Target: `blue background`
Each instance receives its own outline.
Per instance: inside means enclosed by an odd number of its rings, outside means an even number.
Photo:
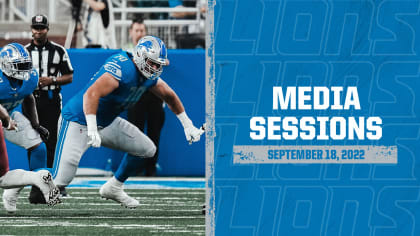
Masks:
[[[181,99],[188,115],[197,127],[201,126],[204,122],[205,118],[205,102],[204,97],[205,75],[205,62],[204,50],[168,50],[168,57],[170,61],[170,66],[166,67],[161,77],[171,86]],[[165,110],[166,115],[164,126],[161,134],[160,149],[158,162],[160,167],[158,171],[158,175],[163,176],[204,176],[205,168],[204,138],[200,142],[189,145],[185,138],[183,128],[176,117],[166,105]],[[69,55],[74,71],[73,83],[63,86],[62,92],[63,100],[63,105],[89,81],[91,77],[102,65],[109,56],[120,51],[117,50],[88,49],[69,49]],[[108,159],[111,159],[111,169],[115,171],[120,163],[123,153],[106,148],[95,149],[91,147],[82,158],[79,167],[103,169],[109,168]],[[11,169],[20,168],[27,169],[28,167],[26,150],[6,141],[8,150],[10,167]]]
[[[420,235],[420,176],[418,160],[420,153],[420,42],[420,2],[416,0],[378,0],[374,1],[344,0],[217,0],[214,7],[215,75],[214,79],[215,127],[215,136],[211,148],[215,149],[208,184],[210,188],[210,226],[216,235],[352,235],[356,236],[367,235]],[[253,116],[304,116],[378,116],[382,118],[383,137],[378,141],[301,141],[255,141],[250,139],[249,119]],[[232,149],[234,145],[392,145],[398,146],[398,165],[373,164],[322,165],[264,164],[233,164]],[[357,86],[362,110],[334,111],[272,111],[272,86]]]

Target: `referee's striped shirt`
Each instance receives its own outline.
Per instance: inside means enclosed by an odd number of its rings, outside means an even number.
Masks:
[[[50,76],[59,77],[66,74],[73,74],[73,69],[69,57],[65,48],[57,43],[52,42],[48,40],[44,45],[40,46],[35,45],[33,39],[33,41],[25,46],[31,55],[32,59],[33,66],[38,72],[40,77],[48,77]],[[53,90],[59,87],[59,85],[50,85],[42,88],[42,90]]]

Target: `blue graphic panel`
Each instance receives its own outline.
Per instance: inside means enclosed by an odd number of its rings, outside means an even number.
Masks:
[[[214,92],[207,98],[214,101],[214,124],[214,137],[208,153],[213,153],[208,183],[210,196],[209,233],[217,235],[323,235],[369,235],[373,236],[394,235],[420,235],[420,175],[417,164],[420,153],[420,47],[417,39],[420,33],[420,0],[382,0],[368,1],[346,0],[220,0],[210,3],[210,13],[214,13],[214,58],[210,72],[214,69]],[[317,148],[318,159],[307,155]],[[337,163],[328,162],[333,152]],[[366,150],[380,150],[374,154]]]

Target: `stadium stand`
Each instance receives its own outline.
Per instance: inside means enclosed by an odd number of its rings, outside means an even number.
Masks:
[[[79,3],[83,0],[58,0],[54,1],[32,0],[0,0],[0,47],[10,42],[18,42],[24,44],[28,43],[31,37],[29,25],[31,16],[39,13],[47,15],[49,17],[52,30],[48,33],[51,40],[63,45],[65,44],[67,32],[72,27],[72,12],[74,15],[74,7],[75,3]],[[139,14],[146,16],[156,13],[160,13],[168,15],[182,12],[196,13],[194,17],[186,19],[161,18],[155,19],[145,18],[145,22],[149,29],[150,34],[158,36],[165,42],[169,49],[175,49],[180,43],[176,41],[177,36],[182,34],[182,29],[186,26],[198,27],[202,26],[204,21],[199,4],[194,4],[197,0],[188,0],[185,2],[192,2],[185,7],[178,8],[163,4],[142,4],[147,7],[140,7],[137,0],[111,0],[112,4],[111,11],[114,19],[115,35],[118,48],[128,42],[128,29],[132,19]],[[141,2],[155,2],[164,3],[169,0],[149,0]],[[72,42],[72,47],[82,47],[76,42]],[[80,13],[81,17],[84,14]]]

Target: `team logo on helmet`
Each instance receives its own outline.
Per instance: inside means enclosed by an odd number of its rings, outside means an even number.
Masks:
[[[153,49],[153,43],[150,41],[146,41],[139,44],[144,47],[145,47],[145,48],[148,52]]]

